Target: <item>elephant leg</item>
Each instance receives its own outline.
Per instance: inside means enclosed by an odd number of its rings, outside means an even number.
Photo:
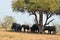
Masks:
[[[24,27],[24,31],[25,33],[25,29]]]

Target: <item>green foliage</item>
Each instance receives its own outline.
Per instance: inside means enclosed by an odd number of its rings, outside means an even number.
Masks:
[[[47,9],[49,7],[50,9],[53,13],[55,10],[58,9],[60,5],[60,0],[28,0],[29,2],[28,4],[25,3],[25,1],[27,2],[26,0],[16,0],[16,1],[14,0],[14,1],[12,1],[12,7],[14,11],[21,11],[22,10],[23,11],[24,8],[27,8],[28,9],[28,11],[34,11],[34,10],[39,10],[41,7],[42,9]],[[17,7],[19,10],[17,10]],[[19,8],[18,8],[19,7]]]
[[[59,8],[55,10],[55,14],[58,15],[60,15],[60,6]]]
[[[29,0],[24,0],[27,5],[29,2]]]
[[[15,0],[17,1],[12,1],[12,5],[13,11],[18,11],[16,10],[20,11],[23,11],[25,5],[24,0],[20,1],[22,0]]]

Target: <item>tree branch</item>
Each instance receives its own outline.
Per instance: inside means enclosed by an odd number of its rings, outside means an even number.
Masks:
[[[52,17],[53,14],[51,14],[53,13],[49,14],[48,19],[51,17]]]
[[[49,21],[46,25],[47,25],[53,21],[54,20],[56,19],[53,19]]]
[[[49,18],[50,12],[50,11],[47,13],[46,14],[46,20],[44,25],[45,27]]]
[[[33,13],[28,16],[33,15],[35,16],[35,23],[38,24],[37,16],[35,12],[36,11],[32,12]]]
[[[48,19],[48,15],[50,14],[46,14],[46,20],[44,26],[46,26]]]

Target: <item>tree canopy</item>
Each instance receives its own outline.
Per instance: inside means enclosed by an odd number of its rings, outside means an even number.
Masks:
[[[53,12],[60,7],[60,0],[29,0],[29,3],[27,5],[25,1],[27,0],[13,0],[12,3],[12,7],[14,11],[24,11],[22,10],[26,9],[30,12],[36,10],[40,10],[42,7],[42,10],[46,10],[45,9],[47,10],[48,6],[52,12]]]

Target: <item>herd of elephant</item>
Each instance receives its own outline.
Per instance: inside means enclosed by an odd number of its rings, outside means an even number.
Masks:
[[[38,33],[39,31],[39,26],[37,24],[33,24],[32,27],[29,27],[29,25],[22,25],[15,23],[13,23],[11,27],[12,31],[14,30],[15,31],[20,31],[21,33],[23,27],[24,32],[26,32],[26,29],[28,33],[30,29],[30,32],[35,33],[35,32]],[[46,30],[48,30],[48,34],[54,34],[56,33],[56,29],[55,26],[45,26],[43,30],[44,34]],[[54,33],[52,33],[52,32],[53,32]]]

